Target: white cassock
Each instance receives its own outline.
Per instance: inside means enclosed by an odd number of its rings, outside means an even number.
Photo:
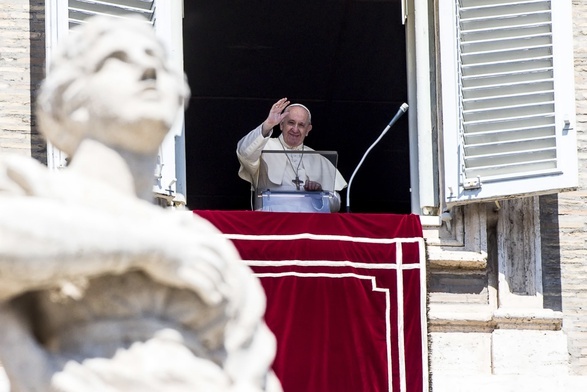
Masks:
[[[320,183],[324,191],[330,191],[333,195],[330,204],[330,211],[334,212],[340,209],[340,197],[337,192],[345,188],[347,184],[341,174],[330,161],[307,146],[301,145],[295,148],[291,148],[284,142],[282,134],[277,138],[271,138],[272,130],[266,138],[262,134],[262,124],[242,138],[237,145],[237,156],[241,165],[239,169],[239,176],[253,185],[257,193],[267,189],[274,191],[290,191],[303,190],[303,183],[308,180]],[[275,151],[300,152],[298,153],[281,153],[272,154],[267,151]],[[258,201],[256,196],[255,201],[255,208],[259,207]],[[296,188],[296,183],[300,184],[300,190]]]

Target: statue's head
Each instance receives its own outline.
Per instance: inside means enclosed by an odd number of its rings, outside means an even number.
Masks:
[[[93,17],[83,24],[71,30],[67,38],[61,44],[52,60],[47,76],[41,87],[37,102],[37,113],[41,131],[53,145],[72,156],[83,139],[93,139],[110,146],[141,153],[155,153],[189,96],[189,90],[183,73],[174,69],[167,58],[163,44],[158,40],[151,25],[141,18],[125,18]]]

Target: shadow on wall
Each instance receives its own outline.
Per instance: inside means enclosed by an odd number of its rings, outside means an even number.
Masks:
[[[543,307],[555,311],[562,311],[562,300],[560,243],[559,236],[558,205],[558,194],[539,196],[541,242]],[[488,219],[487,238],[488,244],[488,284],[497,289],[498,273],[497,228],[497,214],[493,214],[488,211],[494,209],[492,204],[487,204],[488,212],[487,215]]]
[[[30,69],[30,106],[31,136],[30,140],[31,146],[31,157],[46,165],[47,163],[47,145],[45,140],[38,131],[37,126],[37,122],[34,113],[35,103],[38,87],[44,78],[46,53],[45,48],[45,0],[29,0],[30,13],[29,24]]]
[[[542,254],[543,297],[544,307],[556,311],[562,311],[561,278],[561,267],[559,223],[558,215],[558,194],[539,196],[540,214],[541,250]]]

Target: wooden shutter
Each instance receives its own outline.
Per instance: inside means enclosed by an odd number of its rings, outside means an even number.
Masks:
[[[577,185],[576,135],[574,129],[574,91],[572,77],[572,31],[564,25],[571,25],[570,0],[531,0],[521,1],[499,0],[457,0],[457,2],[444,2],[444,9],[440,9],[441,37],[441,72],[443,96],[443,120],[445,179],[445,200],[447,204],[531,194],[557,192]]]

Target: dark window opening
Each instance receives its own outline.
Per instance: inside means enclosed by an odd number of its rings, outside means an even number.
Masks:
[[[339,154],[338,167],[347,182],[367,149],[376,140],[407,97],[405,26],[401,24],[401,0],[359,1],[289,1],[198,0],[184,2],[184,65],[192,93],[186,113],[186,150],[187,204],[190,209],[250,210],[250,185],[237,176],[239,166],[235,153],[237,141],[264,120],[272,104],[282,96],[308,106],[312,112],[313,130],[305,141],[308,146],[320,150],[336,150]],[[402,117],[369,154],[353,180],[351,191],[351,211],[356,212],[410,213],[410,193],[408,115]],[[346,203],[346,189],[341,193],[343,210]]]

